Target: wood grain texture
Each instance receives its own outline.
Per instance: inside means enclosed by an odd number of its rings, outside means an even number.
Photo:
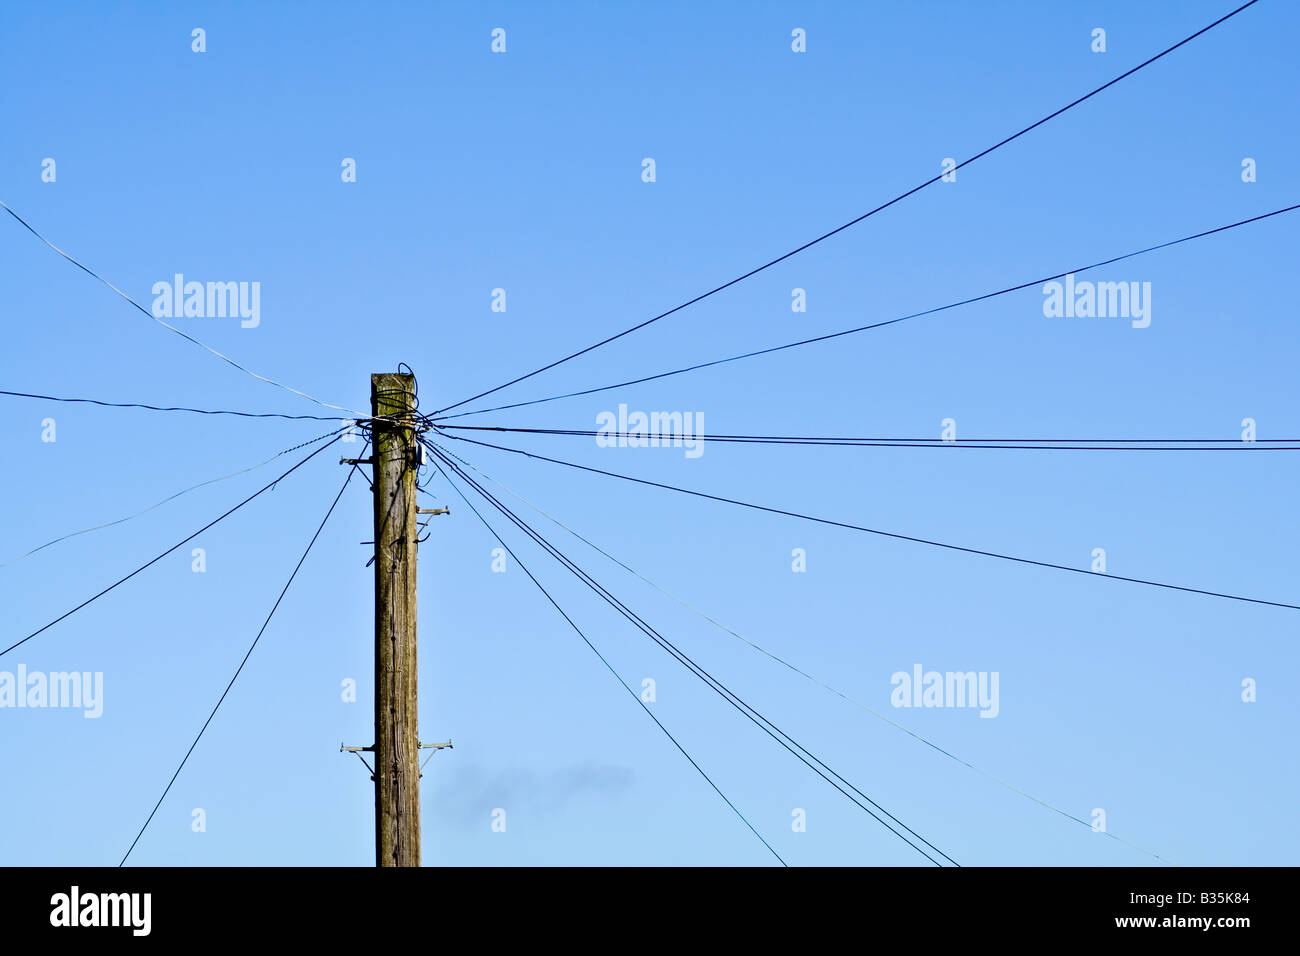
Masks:
[[[375,698],[376,860],[378,866],[420,866],[421,856],[417,712],[417,520],[415,432],[408,422],[374,423],[375,613]],[[405,418],[414,408],[414,376],[407,374],[372,374],[372,413],[377,417],[396,413]]]

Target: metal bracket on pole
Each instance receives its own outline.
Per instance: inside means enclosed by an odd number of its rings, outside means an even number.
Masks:
[[[446,514],[450,514],[449,507],[430,509],[416,507],[417,515],[429,515],[419,525],[419,530],[423,531],[431,520],[433,516]],[[422,537],[417,537],[416,542],[418,544],[422,543],[431,535],[427,534]]]
[[[374,770],[361,754],[364,752],[372,752],[376,749],[373,745],[366,747],[349,747],[341,743],[340,748],[340,752],[351,752],[356,754],[366,768],[370,771],[371,775],[370,780],[375,781]]]
[[[421,772],[438,751],[442,749],[454,749],[451,740],[440,743],[422,743],[418,744],[418,749],[429,749],[432,751],[420,766]]]

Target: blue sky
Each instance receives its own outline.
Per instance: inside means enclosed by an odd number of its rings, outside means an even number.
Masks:
[[[837,226],[1032,122],[1229,11],[1231,2],[1179,3],[175,5],[6,10],[1,198],[57,244],[148,306],[158,280],[259,281],[262,319],[179,318],[180,327],[260,373],[347,408],[366,408],[370,373],[411,365],[427,410],[448,405],[652,316]],[[737,509],[461,444],[456,452],[686,602],[983,770],[1077,817],[1104,808],[1108,831],[1177,864],[1294,864],[1296,613],[1010,564]],[[515,402],[636,377],[932,307],[1293,204],[1296,7],[1267,0],[1013,144],[822,244],[662,322],[495,396]],[[1093,278],[1152,283],[1152,323],[1044,317],[1039,289],[820,345],[598,395],[464,420],[484,424],[588,429],[615,408],[700,412],[707,432],[937,437],[946,417],[963,437],[1237,438],[1248,416],[1262,438],[1296,438],[1294,218],[1285,216],[1104,269]],[[768,864],[773,861],[515,567],[492,573],[492,539],[439,478],[436,503],[452,506],[420,551],[420,738],[456,743],[433,758],[423,780],[425,864]],[[589,438],[512,436],[503,443],[659,481],[868,526],[1083,568],[1104,547],[1110,572],[1295,603],[1294,453],[1140,453],[711,445],[695,460],[678,449],[602,449]],[[104,672],[104,713],[0,708],[0,808],[2,864],[116,864],[252,640],[344,476],[334,448],[201,537],[208,570],[194,574],[189,545],[1,660],[0,670]],[[372,594],[369,495],[354,481],[241,677],[130,860],[158,865],[373,863],[372,783],[338,745],[371,743]],[[1002,788],[757,653],[538,519],[536,526],[642,616],[856,785],[962,864],[1141,865],[1157,861]],[[323,433],[323,423],[193,417],[3,398],[0,562],[58,535],[120,517]],[[313,415],[319,407],[239,373],[143,316],[6,218],[0,225],[1,388],[54,395]],[[925,863],[717,698],[536,549],[506,538],[629,683],[656,680],[654,712],[792,865]],[[297,455],[0,569],[6,645],[40,627],[253,493]],[[999,673],[1000,710],[891,708],[891,674],[924,669]],[[807,312],[791,312],[791,289],[806,289]],[[807,31],[807,53],[791,52],[792,29]]]

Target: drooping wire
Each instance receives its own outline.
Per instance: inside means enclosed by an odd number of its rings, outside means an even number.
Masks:
[[[724,699],[793,755],[880,823],[936,866],[941,864],[870,809],[874,807],[907,832],[956,866],[956,861],[886,810],[822,761],[719,681],[627,606],[485,489],[462,469],[443,456],[442,461],[450,467],[480,495],[622,615]],[[855,799],[854,794],[867,802],[870,807]]]
[[[656,443],[651,447],[665,446],[675,441],[675,448],[684,441],[771,445],[846,447],[884,447],[929,448],[954,447],[980,449],[1031,450],[1162,451],[1224,451],[1247,450],[1300,451],[1300,439],[1233,440],[1229,439],[965,439],[960,441],[937,438],[873,438],[683,434],[657,435],[653,433],[574,429],[521,428],[498,426],[447,426],[437,426],[439,430],[464,430],[644,441]]]
[[[322,401],[304,392],[254,372],[191,335],[164,321],[112,283],[55,245],[4,202],[0,200],[0,206],[25,228],[56,253],[116,293],[147,317],[251,377],[297,395],[321,406],[355,414],[359,417],[365,417],[364,413],[338,405]]]
[[[622,480],[745,508],[903,541],[1030,566],[1070,572],[1094,578],[1137,584],[1163,589],[1291,610],[1300,610],[1300,605],[1172,584],[1110,573],[1101,573],[1063,565],[867,527],[693,490],[587,466],[518,449],[452,435],[455,440],[467,442]]]
[[[268,490],[276,486],[282,480],[339,440],[340,436],[319,447],[272,481],[215,519],[70,610],[39,628],[20,640],[0,651],[0,657],[4,656],[37,636],[110,592],[240,509]]]
[[[246,474],[261,468],[286,455],[337,434],[346,429],[337,429],[319,437],[283,450],[262,462],[234,472],[198,483],[173,494],[144,509],[116,520],[86,528],[63,535],[45,543],[25,553],[0,564],[0,568],[7,567],[65,540],[119,525],[144,515],[192,491]]]
[[[162,792],[158,800],[118,865],[124,866],[175,782],[183,768],[241,673],[266,630],[311,550],[320,535],[347,487],[356,468],[351,468],[348,472],[339,491],[294,568],[257,634],[225,688]]]
[[[946,757],[1010,791],[1080,825],[1093,829],[1092,823],[1027,792],[973,764],[864,703],[751,640],[675,595],[634,569],[557,518],[459,456],[439,444],[441,450],[461,465],[489,481],[544,518],[644,583],[720,630],[814,684],[908,735]],[[1151,851],[1120,837],[1108,829],[1103,831],[1111,839],[1166,864],[1168,860]]]
[[[207,415],[225,415],[249,418],[270,418],[292,420],[337,421],[352,421],[353,419],[335,416],[294,415],[279,413],[255,413],[227,410],[209,410],[186,407],[166,407],[140,403],[119,403],[83,398],[69,398],[4,390],[0,390],[0,395],[65,403],[85,403],[104,407],[148,410],[162,412],[180,412]]]
[[[691,765],[772,855],[784,866],[788,864],[674,736],[653,713],[610,663],[514,552],[435,459],[435,464],[438,470],[476,516],[492,536],[519,566],[612,675]]]
[[[848,336],[943,312],[1005,295],[1072,275],[1076,275],[1139,256],[1257,222],[1300,209],[1300,203],[1260,215],[1069,270],[925,310],[845,330],[833,332],[767,348],[747,352],[711,361],[602,386],[559,394],[539,399],[471,410],[452,415],[433,414],[432,419],[445,421],[466,416],[530,406],[564,399],[583,396],[644,383],[682,374]]]
[[[1253,5],[1257,0],[1249,1],[1107,82],[965,160],[859,216],[725,283],[596,343],[490,389],[438,410],[437,415],[516,384],[610,343],[669,316],[770,268],[840,233],[940,181],[947,175],[965,167],[1079,105],[1164,57]]]
[[[950,856],[896,817],[737,695],[624,604],[592,577],[445,456],[440,455],[440,460],[454,471],[488,502],[641,631],[763,731],[857,806],[934,865],[943,866],[940,862],[875,812],[873,807],[899,827],[954,865],[959,865]]]

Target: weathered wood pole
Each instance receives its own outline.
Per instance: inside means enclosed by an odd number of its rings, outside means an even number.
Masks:
[[[375,577],[375,732],[376,866],[421,866],[421,852],[417,712],[417,496],[418,444],[412,416],[415,406],[414,376],[409,374],[372,374]]]

